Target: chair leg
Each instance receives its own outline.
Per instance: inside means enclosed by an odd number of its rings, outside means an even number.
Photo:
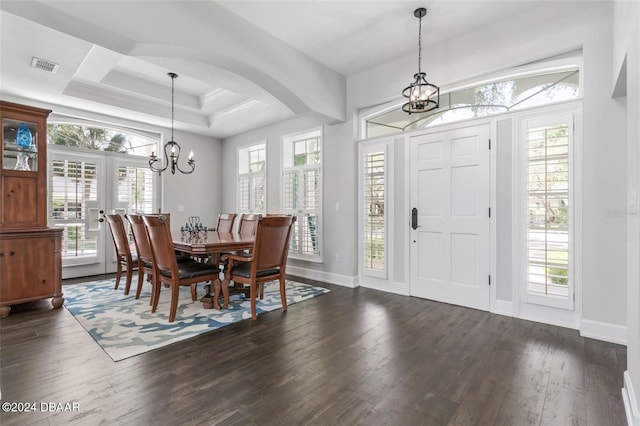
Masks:
[[[194,283],[190,285],[191,287],[191,293],[192,301],[196,301],[197,299],[197,283]]]
[[[121,278],[122,272],[122,265],[119,260],[117,264],[116,281],[114,289],[117,290],[119,286]]]
[[[170,309],[169,322],[174,322],[176,316],[177,310],[177,306],[179,294],[179,285],[175,284],[171,284],[171,305]]]
[[[285,288],[285,278],[281,276],[279,282],[280,280],[280,291],[281,301],[283,309],[283,311],[287,311],[287,304]]]
[[[250,287],[250,298],[251,308],[252,320],[256,320],[257,319],[256,296],[257,288],[257,284],[251,282]]]
[[[133,268],[128,265],[127,264],[126,275],[126,279],[125,290],[124,294],[127,295],[129,294],[130,289],[132,280],[132,276]]]
[[[144,269],[141,267],[139,267],[138,284],[137,286],[135,299],[139,299],[144,281]]]
[[[152,297],[153,301],[152,306],[152,313],[156,312],[159,299],[160,292],[162,287],[161,284],[160,280],[157,276],[157,274],[154,274],[152,284]]]
[[[151,274],[147,274],[147,281],[149,281],[151,285],[152,289],[151,290],[151,296],[149,302],[149,306],[153,306],[154,301],[155,297],[155,291],[159,290],[159,287],[157,287],[154,281],[153,275]]]

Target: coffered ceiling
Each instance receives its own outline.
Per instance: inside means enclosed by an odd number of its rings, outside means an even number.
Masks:
[[[345,77],[417,51],[417,23],[412,11],[417,7],[428,7],[429,13],[423,24],[423,40],[426,47],[538,6],[542,2],[521,0],[501,1],[408,1],[398,0],[286,1],[258,0],[254,1],[82,0],[3,0],[0,4],[0,97],[50,105],[58,115],[72,115],[79,111],[165,127],[170,126],[171,80],[166,73],[176,72],[175,112],[176,128],[200,134],[223,138],[268,124],[301,115],[313,117],[328,123],[345,120]],[[34,56],[59,65],[55,73],[31,67]]]

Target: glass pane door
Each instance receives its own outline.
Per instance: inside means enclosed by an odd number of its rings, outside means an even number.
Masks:
[[[100,155],[71,153],[67,151],[51,150],[49,160],[49,170],[50,226],[63,228],[62,251],[63,278],[101,274],[105,272],[104,252],[105,228],[100,221],[105,205],[105,157]]]
[[[150,213],[157,211],[154,202],[154,188],[155,176],[149,169],[145,159],[115,154],[93,153],[77,153],[65,148],[50,148],[49,173],[50,222],[50,226],[64,228],[62,247],[63,278],[87,276],[115,272],[117,267],[116,258],[112,237],[106,222],[101,222],[103,214],[119,214],[123,216],[129,212]],[[131,238],[132,248],[134,244]]]

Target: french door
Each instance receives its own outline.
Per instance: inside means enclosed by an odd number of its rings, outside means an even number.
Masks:
[[[154,182],[156,175],[149,170],[146,159],[132,156],[91,152],[81,152],[49,146],[49,209],[50,226],[63,228],[62,255],[62,277],[68,278],[95,275],[114,272],[117,266],[112,238],[106,222],[102,219],[103,214],[117,213],[123,215],[130,212],[143,212],[150,213],[156,211],[154,200]]]
[[[410,172],[411,179],[410,198],[412,210],[410,252],[410,295],[489,311],[490,301],[489,273],[490,269],[490,229],[489,208],[490,202],[489,125],[480,125],[447,131],[418,135],[410,138],[411,167]]]

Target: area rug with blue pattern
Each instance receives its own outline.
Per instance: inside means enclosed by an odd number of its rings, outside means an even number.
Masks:
[[[204,284],[198,285],[198,301],[192,301],[189,287],[181,287],[176,319],[172,324],[168,321],[170,298],[170,289],[162,289],[157,311],[153,314],[149,305],[151,285],[146,284],[139,300],[135,298],[135,284],[127,297],[123,292],[123,282],[118,290],[114,290],[115,278],[84,283],[64,285],[63,289],[65,301],[64,306],[113,360],[118,361],[205,333],[239,321],[251,318],[250,301],[242,295],[231,296],[228,310],[205,309],[199,300],[204,294]],[[330,292],[328,289],[288,280],[286,284],[287,304],[291,305]],[[282,308],[278,282],[264,284],[264,299],[257,301],[257,315]]]

